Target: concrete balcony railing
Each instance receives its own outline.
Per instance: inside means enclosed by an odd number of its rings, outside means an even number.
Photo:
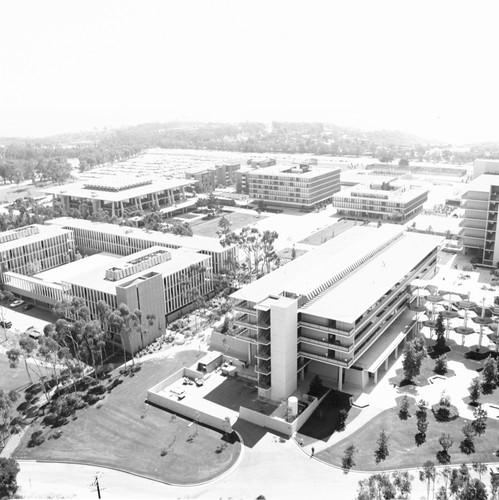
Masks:
[[[256,364],[255,371],[261,375],[270,375],[271,371],[271,365],[270,361],[260,361]]]
[[[257,342],[261,344],[268,345],[269,345],[271,341],[271,337],[269,332],[265,330],[259,330],[257,334]]]
[[[336,366],[349,367],[353,363],[353,359],[343,358],[344,359],[338,358],[331,358],[326,355],[322,355],[306,352],[308,351],[299,350],[298,355],[308,359],[317,360],[321,361],[321,362]]]
[[[298,327],[306,327],[320,332],[324,332],[329,333],[348,338],[350,337],[353,331],[353,328],[348,331],[341,330],[323,325],[321,325],[301,320],[298,323]]]
[[[265,390],[270,388],[271,386],[271,379],[269,375],[264,375],[260,374],[258,378],[257,385],[258,388],[265,389]]]
[[[247,328],[256,329],[257,327],[256,323],[250,319],[250,315],[244,314],[234,318],[234,323],[238,326],[246,327]]]
[[[271,357],[270,346],[268,345],[261,345],[258,349],[255,356],[258,359],[269,360]]]
[[[253,315],[256,316],[257,312],[256,310],[249,306],[249,303],[245,301],[246,302],[241,302],[237,303],[233,306],[235,311]]]
[[[329,342],[326,340],[322,340],[315,339],[302,335],[298,336],[298,342],[302,342],[307,343],[312,345],[316,345],[340,352],[348,353],[353,352],[355,347],[354,344],[349,346],[345,346],[333,342]]]

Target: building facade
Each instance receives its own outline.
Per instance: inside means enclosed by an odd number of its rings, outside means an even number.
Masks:
[[[69,184],[45,189],[46,194],[52,194],[54,198],[59,200],[66,211],[76,210],[83,214],[92,214],[101,210],[110,217],[120,217],[129,216],[137,212],[150,210],[154,208],[169,212],[181,211],[182,205],[191,205],[195,203],[186,197],[185,188],[194,184],[193,181],[173,179],[171,180],[124,176],[123,178],[115,177],[104,178],[92,181]]]
[[[62,217],[45,222],[48,224],[62,227],[73,232],[76,246],[83,251],[96,252],[108,252],[120,255],[126,255],[155,246],[159,246],[172,249],[189,248],[211,257],[210,266],[214,274],[219,274],[223,268],[237,260],[237,255],[235,246],[222,247],[217,239],[199,236],[182,236],[131,227],[112,224],[91,222],[86,220],[67,217]]]
[[[196,182],[195,187],[196,192],[201,193],[212,192],[219,187],[225,187],[233,185],[236,183],[236,173],[240,168],[240,164],[224,164],[211,167],[201,167],[189,170],[185,172],[185,178]]]
[[[340,169],[321,168],[305,164],[300,166],[279,165],[251,171],[246,173],[245,183],[247,183],[249,196],[257,202],[261,201],[266,204],[281,206],[312,208],[322,203],[330,201],[334,193],[340,191]]]
[[[58,227],[53,227],[35,224],[33,225],[7,231],[0,234],[0,260],[1,272],[9,271],[25,275],[32,275],[42,271],[56,267],[68,262],[74,258],[75,245],[72,231]]]
[[[499,240],[497,236],[497,222],[499,207],[499,175],[482,174],[469,184],[463,196],[462,206],[464,210],[461,235],[465,254],[476,258],[479,264],[490,267],[495,266],[499,260]]]
[[[255,366],[259,396],[276,400],[286,398],[296,390],[299,380],[318,373],[324,381],[340,390],[347,384],[363,388],[372,380],[377,381],[378,370],[385,366],[390,355],[398,356],[398,349],[415,325],[414,313],[408,309],[411,298],[410,284],[413,279],[434,276],[441,237],[404,232],[402,227],[387,224],[378,228],[357,226],[264,277],[232,294],[237,315],[234,323],[240,327],[235,336],[228,336],[227,340],[239,357],[245,355],[248,363]]]
[[[344,189],[333,195],[332,205],[338,209],[339,214],[357,218],[363,218],[389,220],[404,222],[414,217],[422,211],[423,205],[428,200],[428,190],[400,182],[380,182],[379,184],[359,185]]]

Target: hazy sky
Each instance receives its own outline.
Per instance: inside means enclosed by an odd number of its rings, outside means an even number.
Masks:
[[[499,35],[497,2],[421,1],[279,1],[275,0],[255,1],[83,0],[42,1],[0,0],[0,135],[45,135],[60,132],[175,119],[226,121],[258,120],[323,121],[372,129],[389,128],[418,133],[425,137],[456,141],[499,139]]]

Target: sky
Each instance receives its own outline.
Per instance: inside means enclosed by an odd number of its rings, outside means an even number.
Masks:
[[[366,129],[395,129],[417,134],[425,138],[456,143],[499,139],[499,31],[497,27],[498,2],[348,0],[340,1],[247,0],[116,0],[0,0],[0,136],[40,136],[66,132],[173,120],[216,121],[320,121]]]

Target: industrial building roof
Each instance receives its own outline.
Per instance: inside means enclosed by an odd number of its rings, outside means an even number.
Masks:
[[[339,171],[341,169],[323,168],[314,165],[308,166],[303,170],[300,169],[299,165],[293,164],[278,164],[271,166],[262,168],[258,168],[248,172],[249,176],[255,175],[259,176],[263,175],[271,176],[294,177],[298,176],[305,179],[311,179],[324,174]]]

